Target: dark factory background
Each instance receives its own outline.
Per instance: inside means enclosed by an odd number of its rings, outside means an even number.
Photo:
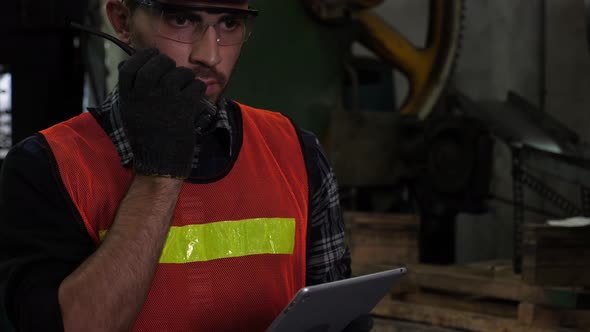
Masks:
[[[590,329],[590,228],[585,217],[590,217],[590,66],[588,0],[396,0],[374,1],[255,0],[252,5],[261,11],[253,36],[246,44],[227,95],[243,103],[283,113],[318,136],[337,174],[353,263],[353,274],[360,275],[401,265],[409,266],[409,276],[374,309],[375,331],[582,331]],[[117,64],[126,57],[113,44],[68,28],[70,19],[112,34],[104,13],[103,0],[22,0],[6,2],[0,11],[0,164],[11,146],[38,131],[69,118],[102,101],[117,81]]]

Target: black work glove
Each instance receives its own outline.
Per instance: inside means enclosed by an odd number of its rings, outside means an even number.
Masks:
[[[137,174],[152,176],[159,176],[185,179],[190,174],[195,144],[195,119],[205,110],[205,104],[201,101],[207,86],[201,81],[195,78],[195,74],[189,68],[177,68],[175,61],[153,48],[141,50],[120,65],[119,74],[120,112],[124,128],[134,156],[134,168]]]

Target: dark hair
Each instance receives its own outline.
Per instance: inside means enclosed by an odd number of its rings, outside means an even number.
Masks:
[[[134,0],[122,0],[122,3],[126,5],[132,13],[134,12],[138,5]]]

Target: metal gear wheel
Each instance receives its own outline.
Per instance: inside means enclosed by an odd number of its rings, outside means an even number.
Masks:
[[[452,74],[460,47],[463,27],[464,0],[429,0],[430,15],[427,41],[425,47],[419,47],[410,42],[404,35],[374,12],[373,8],[383,2],[383,0],[302,0],[307,9],[318,19],[323,22],[332,23],[354,20],[360,27],[359,42],[374,52],[382,59],[401,71],[408,79],[410,86],[410,90],[400,110],[403,115],[415,115],[423,119],[429,115],[443,92]]]

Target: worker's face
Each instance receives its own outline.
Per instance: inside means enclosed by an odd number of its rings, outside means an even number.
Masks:
[[[163,37],[159,32],[154,30],[154,21],[162,17],[155,17],[152,12],[139,6],[130,19],[130,43],[136,48],[151,47],[156,47],[163,53],[175,60],[178,66],[190,68],[195,72],[195,76],[207,84],[206,97],[213,102],[217,102],[226,87],[231,76],[240,54],[242,43],[226,46],[219,45],[217,31],[213,27],[207,28],[200,40],[189,42],[180,42]],[[190,12],[197,18],[207,24],[222,22],[228,14],[213,14],[200,11]],[[243,9],[248,9],[248,4],[234,4],[218,1],[213,5]],[[202,5],[212,4],[199,1],[175,0],[170,2],[175,4]],[[176,17],[173,24],[185,24]]]

